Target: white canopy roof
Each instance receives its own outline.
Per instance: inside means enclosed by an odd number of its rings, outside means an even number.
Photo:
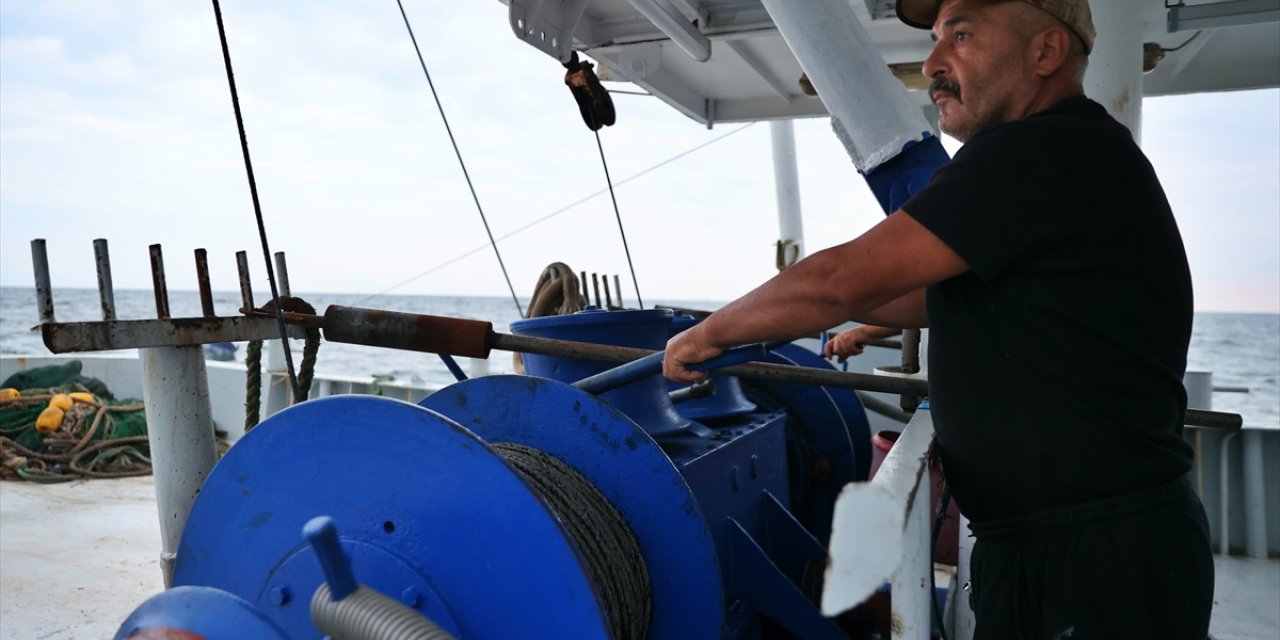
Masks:
[[[632,81],[700,123],[712,123],[826,115],[821,99],[806,95],[800,87],[801,68],[759,0],[502,0],[510,6],[511,28],[530,44],[555,57],[566,58],[570,47],[600,62],[601,79]],[[1143,4],[1144,29],[1141,35],[1152,70],[1144,76],[1144,95],[1154,96],[1280,86],[1280,0],[1224,0],[1166,7],[1167,0],[1124,0]],[[913,96],[926,105],[919,68],[933,45],[927,32],[902,25],[894,15],[893,0],[849,0],[886,62],[908,86],[916,85]]]

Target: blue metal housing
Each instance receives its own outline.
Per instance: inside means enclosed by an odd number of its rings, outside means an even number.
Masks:
[[[511,323],[510,328],[514,334],[659,350],[664,348],[673,313],[665,309],[613,312],[590,308],[575,314],[534,318]],[[627,415],[653,435],[679,431],[689,427],[691,421],[677,413],[667,396],[665,381],[656,373],[629,385],[601,394],[601,398]],[[523,354],[523,360],[527,374],[567,382],[574,382],[609,369],[609,365],[604,363],[531,354]]]
[[[244,638],[254,638],[260,640],[287,640],[292,637],[268,618],[262,611],[243,599],[226,591],[208,587],[178,586],[151,597],[139,606],[122,624],[114,638],[116,640],[127,640],[138,631],[148,629],[178,629],[194,633],[209,640],[240,640]]]

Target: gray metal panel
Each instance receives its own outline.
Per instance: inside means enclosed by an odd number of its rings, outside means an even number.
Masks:
[[[573,47],[602,63],[602,78],[634,82],[701,124],[827,115],[820,100],[805,96],[799,90],[800,67],[758,0],[667,0],[712,41],[711,58],[697,63],[633,8],[630,0],[590,0],[574,32]],[[1176,51],[1167,51],[1152,72],[1145,76],[1145,95],[1153,96],[1280,86],[1280,22],[1265,22],[1205,30],[1196,40]],[[926,58],[933,46],[927,32],[902,25],[894,17],[891,0],[848,0],[863,21],[875,45],[889,64],[907,64],[908,69]],[[1169,11],[1162,0],[1139,0],[1143,6],[1144,28],[1143,41],[1171,49],[1186,42],[1194,32],[1168,33]],[[1225,11],[1236,0],[1221,0],[1196,6],[1219,5]],[[921,91],[912,92],[920,104],[928,102]],[[779,95],[779,87],[792,95],[789,99]]]

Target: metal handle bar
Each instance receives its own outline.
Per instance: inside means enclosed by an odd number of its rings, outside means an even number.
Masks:
[[[606,392],[661,372],[665,351],[657,351],[641,358],[575,382],[573,386],[594,395]],[[783,342],[763,343],[741,346],[730,349],[710,360],[690,366],[690,370],[704,372],[763,359],[768,355],[769,351],[787,343]]]
[[[606,362],[629,362],[655,353],[644,349],[506,334],[494,332],[491,323],[479,321],[338,306],[327,307],[324,316],[285,313],[286,323],[323,328],[325,339],[330,341],[481,358],[487,358],[491,349],[567,357]],[[759,362],[722,367],[720,374],[749,379],[763,379],[897,394],[928,395],[928,382],[922,379],[893,377]],[[1186,412],[1184,425],[1235,430],[1242,428],[1243,418],[1238,414],[1191,409]]]

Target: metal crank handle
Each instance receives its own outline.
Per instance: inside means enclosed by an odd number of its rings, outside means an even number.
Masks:
[[[488,322],[340,306],[327,307],[323,316],[285,313],[286,323],[323,328],[325,339],[330,341],[487,359],[491,349],[611,362],[629,362],[649,355],[656,361],[655,374],[660,368],[662,353],[643,349],[514,335],[494,332]],[[928,395],[928,384],[925,380],[893,377],[757,362],[746,364],[708,364],[713,368],[725,367],[723,374],[748,379],[761,379],[889,393]],[[1241,428],[1243,420],[1239,414],[1191,409],[1187,411],[1184,422],[1188,426],[1234,430]]]
[[[641,358],[578,381],[572,386],[592,394],[603,393],[661,372],[665,351],[658,351]],[[769,351],[787,342],[774,342],[741,346],[730,349],[715,358],[690,366],[691,371],[709,371],[762,359],[766,357]]]

